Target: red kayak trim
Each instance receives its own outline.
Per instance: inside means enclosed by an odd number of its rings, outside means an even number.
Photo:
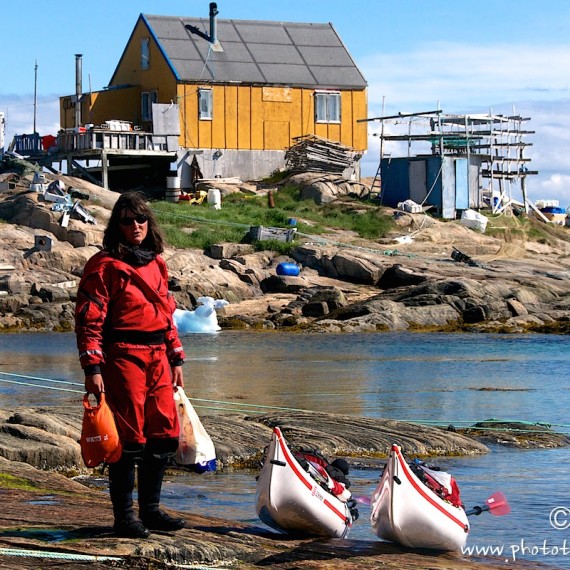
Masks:
[[[431,497],[429,495],[423,487],[423,485],[419,485],[411,473],[408,466],[396,445],[391,449],[397,456],[399,464],[400,463],[402,470],[405,474],[408,480],[419,494],[442,513],[459,526],[467,533],[468,529],[465,524],[450,513]]]
[[[280,448],[288,463],[296,475],[310,491],[314,486],[304,477],[302,472],[298,468],[297,463],[293,456],[289,452],[287,447],[282,440],[282,435],[279,428],[275,428]],[[336,514],[341,520],[346,521],[346,514],[340,511],[324,497],[323,502],[334,514]],[[323,490],[324,493],[328,492]]]

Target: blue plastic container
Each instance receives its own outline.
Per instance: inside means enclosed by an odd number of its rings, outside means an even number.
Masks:
[[[544,207],[540,209],[543,213],[556,214],[564,214],[566,213],[566,209],[562,207]]]
[[[298,276],[300,272],[298,265],[294,263],[290,262],[282,262],[277,265],[276,269],[277,275],[286,276]]]
[[[297,224],[297,220],[294,218],[291,218],[287,219],[287,224],[292,227],[296,226]]]

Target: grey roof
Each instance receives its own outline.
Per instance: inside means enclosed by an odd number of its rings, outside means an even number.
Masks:
[[[271,21],[229,20],[217,19],[217,37],[224,51],[219,52],[210,49],[210,43],[204,38],[188,30],[185,26],[193,26],[209,36],[210,28],[209,18],[187,18],[141,14],[162,50],[174,73],[180,81],[197,82],[232,82],[310,87],[315,88],[364,89],[367,83],[331,24],[307,23],[287,23]]]

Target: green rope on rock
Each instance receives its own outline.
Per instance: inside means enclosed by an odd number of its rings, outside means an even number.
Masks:
[[[68,553],[49,551],[34,550],[10,548],[0,548],[0,555],[33,558],[40,558],[57,559],[79,561],[89,562],[104,561],[122,561],[122,557],[110,556],[86,555],[82,554]]]
[[[0,548],[0,556],[10,556],[27,558],[57,559],[62,560],[84,562],[124,562],[126,559],[122,557],[103,555],[92,555],[36,550],[12,548]],[[169,564],[177,568],[197,570],[214,570],[214,568],[209,566],[189,564],[179,564],[170,562]],[[221,567],[216,566],[215,570],[221,570]]]

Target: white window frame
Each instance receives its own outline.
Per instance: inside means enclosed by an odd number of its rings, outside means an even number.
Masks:
[[[200,88],[198,91],[198,116],[199,120],[212,120],[213,116],[213,94],[212,89],[208,89]]]
[[[141,117],[142,121],[152,121],[152,104],[158,102],[158,90],[151,90],[153,91],[141,92]]]
[[[340,91],[316,91],[314,100],[315,102],[315,123],[341,123],[341,96]]]
[[[140,66],[141,64],[141,70],[148,70],[150,67],[150,38],[142,38],[140,43],[141,49],[140,55],[141,57]]]

